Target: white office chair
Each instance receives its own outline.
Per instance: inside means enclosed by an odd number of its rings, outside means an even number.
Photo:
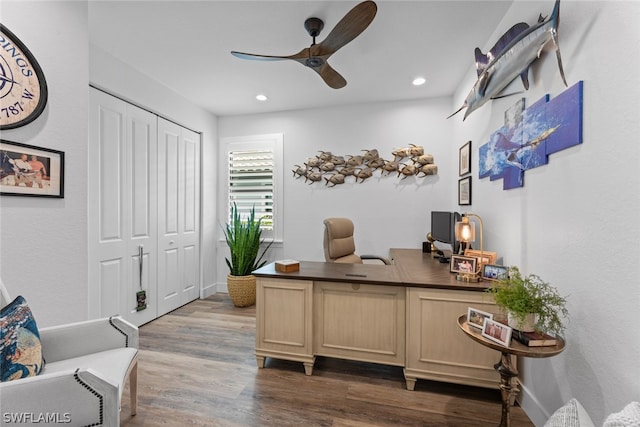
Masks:
[[[45,363],[39,375],[17,379],[0,383],[0,411],[5,422],[11,417],[11,422],[21,425],[39,425],[48,424],[36,419],[45,415],[52,424],[63,422],[73,425],[120,426],[120,403],[126,379],[129,378],[131,402],[131,414],[135,416],[137,405],[137,382],[138,328],[119,317],[111,317],[46,328],[39,329],[41,345]],[[11,302],[8,292],[0,279],[0,307],[4,307]]]
[[[355,255],[354,224],[349,218],[328,218],[324,220],[325,229],[324,238],[324,250],[326,262],[345,263],[363,263],[363,260],[377,260],[387,265],[391,264],[387,258],[375,255]]]

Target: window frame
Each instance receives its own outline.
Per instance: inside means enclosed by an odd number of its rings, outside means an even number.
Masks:
[[[277,133],[275,134],[268,134],[221,138],[221,161],[223,165],[224,176],[221,180],[222,184],[221,199],[219,214],[221,224],[226,224],[230,215],[230,180],[229,159],[230,153],[236,151],[269,150],[273,151],[273,230],[263,230],[262,236],[265,240],[270,241],[281,242],[283,234],[283,133]]]

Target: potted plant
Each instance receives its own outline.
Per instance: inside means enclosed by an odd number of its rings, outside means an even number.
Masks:
[[[225,258],[229,271],[227,278],[228,291],[234,305],[238,307],[245,307],[255,304],[256,296],[256,278],[250,273],[266,264],[264,257],[273,242],[271,242],[260,252],[261,245],[264,241],[261,237],[261,224],[262,218],[255,220],[255,205],[251,210],[247,218],[242,218],[235,203],[231,206],[231,222],[226,225],[223,230],[230,253],[230,258]]]
[[[564,320],[569,316],[566,307],[566,298],[560,295],[557,289],[533,273],[524,278],[517,267],[511,266],[508,270],[508,275],[486,291],[493,295],[496,304],[505,310],[509,317],[509,326],[522,331],[533,331],[557,335],[564,331]]]

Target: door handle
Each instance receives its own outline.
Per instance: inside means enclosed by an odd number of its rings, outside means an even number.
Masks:
[[[144,254],[144,250],[143,245],[139,245],[138,251],[139,261],[139,282],[140,288],[142,291],[143,287],[143,272]]]

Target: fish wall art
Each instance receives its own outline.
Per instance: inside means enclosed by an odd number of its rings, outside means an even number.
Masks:
[[[502,179],[504,190],[522,187],[524,183],[524,171],[547,165],[549,155],[579,144],[583,143],[583,82],[580,81],[551,100],[548,94],[526,108],[522,99],[505,112],[505,124],[491,135],[489,141],[479,148],[479,178]]]
[[[542,49],[548,42],[552,41],[555,49],[559,70],[564,84],[568,87],[564,73],[558,41],[558,31],[560,7],[560,0],[556,0],[551,16],[547,20],[540,15],[537,23],[531,26],[523,22],[516,24],[507,31],[485,55],[479,48],[475,48],[475,55],[478,78],[461,107],[447,118],[449,118],[466,108],[463,120],[491,99],[499,98],[507,95],[499,95],[519,75],[526,91],[529,87],[528,75],[531,64],[540,57]]]
[[[405,179],[410,176],[415,176],[419,178],[437,174],[437,167],[434,163],[433,155],[424,153],[424,147],[413,144],[406,147],[392,151],[393,160],[386,160],[380,157],[378,149],[360,150],[364,154],[354,155],[336,155],[328,151],[319,151],[318,155],[309,158],[301,165],[294,165],[293,176],[297,179],[302,179],[310,184],[322,182],[328,187],[332,187],[345,183],[348,178],[357,183],[362,183],[374,176],[375,171],[380,171],[380,176],[386,176],[395,175],[401,179]]]

